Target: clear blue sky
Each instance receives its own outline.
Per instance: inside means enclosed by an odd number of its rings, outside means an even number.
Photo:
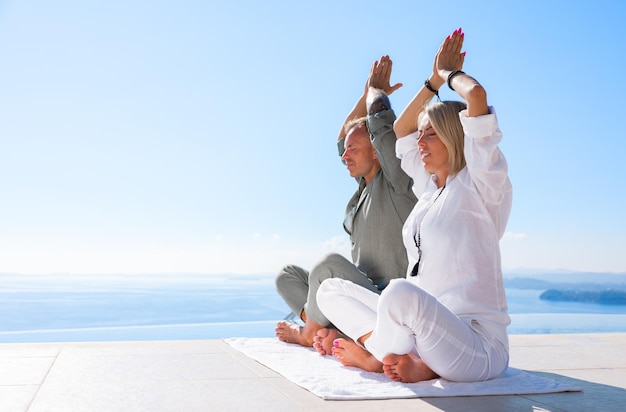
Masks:
[[[465,30],[466,70],[484,84],[499,116],[514,192],[514,206],[502,247],[504,270],[523,268],[626,272],[626,191],[624,113],[626,50],[623,39],[626,7],[622,1],[573,2],[569,1],[448,1],[444,2],[374,1],[105,1],[0,1],[0,272],[33,273],[151,273],[158,272],[249,273],[274,272],[287,262],[309,267],[329,250],[347,253],[347,239],[341,226],[345,204],[356,187],[337,157],[335,141],[341,123],[361,92],[372,61],[387,53],[394,61],[393,81],[405,84],[390,98],[398,113],[428,77],[435,52],[444,37],[459,26]],[[442,98],[456,98],[444,88]]]

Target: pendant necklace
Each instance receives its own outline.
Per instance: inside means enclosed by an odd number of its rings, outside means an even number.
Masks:
[[[417,247],[418,255],[417,263],[414,266],[411,272],[411,276],[414,277],[419,274],[419,266],[421,259],[422,252],[421,249],[421,227],[422,223],[426,217],[426,216],[431,209],[434,204],[440,196],[446,187],[445,183],[433,201],[424,215],[418,227],[417,235],[414,238],[415,246]]]

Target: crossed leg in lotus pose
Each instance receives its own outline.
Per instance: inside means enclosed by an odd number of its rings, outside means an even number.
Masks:
[[[374,372],[383,373],[391,379],[398,382],[411,383],[433,379],[439,377],[424,361],[415,354],[411,353],[399,355],[397,354],[390,354],[384,357],[382,363],[377,359],[368,351],[364,347],[365,341],[371,336],[371,332],[358,339],[358,344],[351,340],[343,338],[337,338],[333,340],[332,353],[344,366],[351,366],[360,368],[367,371]],[[320,336],[319,332],[316,338]]]

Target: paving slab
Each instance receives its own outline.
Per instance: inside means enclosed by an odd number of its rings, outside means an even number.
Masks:
[[[517,396],[486,396],[359,401],[325,401],[237,351],[221,340],[38,343],[28,344],[0,344],[0,412],[96,411],[231,411],[356,411],[361,412],[394,410],[423,411],[623,411],[626,403],[626,333],[535,335],[511,335],[511,366],[583,388],[584,392]]]

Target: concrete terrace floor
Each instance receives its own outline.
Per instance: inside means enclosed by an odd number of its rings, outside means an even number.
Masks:
[[[0,412],[81,411],[336,411],[382,412],[390,410],[423,411],[626,411],[626,333],[603,334],[511,335],[511,366],[583,388],[584,392],[515,396],[458,397],[363,401],[324,401],[232,348],[221,340],[9,344],[0,344]]]

